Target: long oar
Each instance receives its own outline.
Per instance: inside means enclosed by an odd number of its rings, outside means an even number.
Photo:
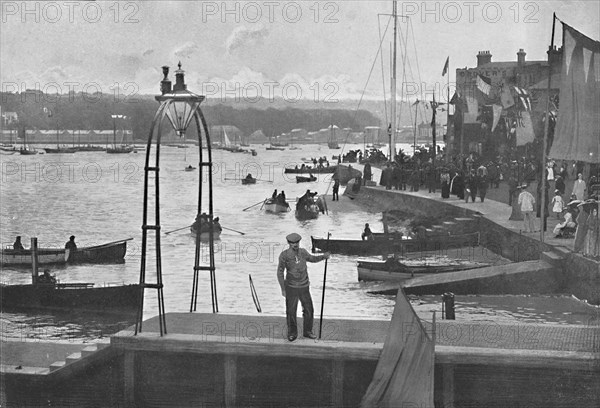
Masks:
[[[257,312],[261,313],[262,311],[256,290],[253,283],[252,278],[250,273],[249,275],[249,280],[251,291],[252,298],[254,302]]]
[[[170,231],[164,233],[167,235],[171,233],[185,229],[189,228],[193,225],[190,225],[180,228]]]
[[[221,226],[223,229],[231,231],[238,233],[242,235],[245,235],[245,233],[237,230]]]
[[[243,209],[242,211],[245,211],[258,205],[265,202],[263,201],[265,200],[262,200],[257,203]]]
[[[324,306],[325,294],[326,278],[328,262],[328,259],[325,259],[324,274],[323,284],[322,295],[322,299],[320,315],[319,335],[319,339],[321,339],[322,331],[323,318]],[[328,249],[329,238],[331,234],[331,233],[328,232],[327,239],[327,247]]]

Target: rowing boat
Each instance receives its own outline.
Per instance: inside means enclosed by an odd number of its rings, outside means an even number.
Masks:
[[[11,285],[0,285],[1,305],[3,309],[34,309],[55,310],[105,312],[131,313],[137,310],[141,294],[140,285],[130,285],[95,287],[93,283],[39,283],[37,284]]]
[[[357,264],[358,278],[359,281],[403,281],[414,277],[476,268],[481,267],[489,265],[488,264],[462,260],[447,259],[443,260],[419,259],[420,260],[405,260],[401,261],[393,257],[389,257],[386,261],[382,261],[358,260]]]
[[[317,177],[311,175],[310,177],[300,176],[296,176],[296,182],[299,183],[308,182],[312,182],[317,180]]]
[[[319,251],[341,254],[365,256],[374,255],[385,255],[394,253],[399,254],[414,252],[435,251],[472,246],[477,246],[479,243],[479,233],[474,233],[459,235],[436,236],[420,239],[401,239],[397,236],[390,236],[382,238],[375,236],[375,239],[371,240],[335,239],[330,239],[311,237],[313,252]]]
[[[92,263],[96,264],[105,263],[123,263],[126,252],[127,241],[133,238],[117,241],[94,246],[84,247],[80,247],[75,250],[69,250],[62,248],[39,248],[37,252],[38,256],[38,264],[43,265],[73,263]],[[2,266],[28,266],[32,264],[31,249],[17,250],[10,248],[4,248],[1,254]]]
[[[307,166],[296,168],[285,168],[283,173],[290,174],[299,174],[304,173],[323,174],[334,173],[338,167],[335,164],[334,166],[322,167],[307,167]]]
[[[279,201],[275,199],[270,198],[266,200],[265,199],[264,206],[266,212],[276,213],[280,213],[287,212],[291,211],[291,208],[287,202],[284,204]]]

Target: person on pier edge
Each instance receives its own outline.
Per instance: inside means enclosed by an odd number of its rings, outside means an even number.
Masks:
[[[518,200],[523,217],[524,227],[524,232],[535,232],[534,213],[535,200],[533,196],[527,189],[528,186],[526,184],[521,186],[522,191],[519,195]]]
[[[77,249],[77,246],[75,242],[75,236],[71,235],[73,236],[70,236],[69,240],[65,245],[65,247],[66,249],[75,250]]]
[[[290,342],[296,340],[298,335],[297,326],[297,311],[298,301],[301,301],[303,312],[303,336],[310,339],[315,339],[316,335],[312,332],[314,316],[314,310],[309,287],[309,280],[306,262],[318,262],[330,257],[329,251],[319,256],[312,255],[305,249],[300,247],[301,236],[296,233],[292,233],[286,236],[289,247],[280,253],[277,272],[277,276],[281,289],[282,296],[286,298],[287,337]],[[284,271],[286,272],[284,279]]]
[[[17,236],[15,241],[13,245],[13,249],[18,250],[23,250],[25,249],[21,241],[21,236]]]
[[[339,201],[339,188],[340,186],[339,179],[336,178],[332,189],[333,193],[332,194],[332,201]]]
[[[374,236],[372,232],[368,223],[366,223],[364,229],[363,233],[361,235],[362,240],[374,240]]]

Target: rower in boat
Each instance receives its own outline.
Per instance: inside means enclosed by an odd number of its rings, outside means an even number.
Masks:
[[[361,235],[362,240],[374,240],[374,236],[370,228],[368,223],[366,223],[365,226],[363,233]]]
[[[73,235],[71,236],[70,236],[69,240],[65,245],[65,249],[68,249],[72,251],[76,251],[77,250],[77,246],[75,242],[75,236]]]
[[[13,244],[13,249],[16,250],[25,250],[24,246],[22,244],[21,240],[21,236],[17,236],[15,241]]]

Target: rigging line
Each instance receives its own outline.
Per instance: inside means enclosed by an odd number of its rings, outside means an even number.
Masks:
[[[405,83],[406,77],[406,64],[408,57],[406,50],[407,49],[406,44],[406,39],[404,39],[404,53],[402,54],[403,58],[402,57],[403,63],[403,73],[402,77],[403,79],[401,85],[401,96],[402,94],[402,86],[403,88]],[[398,115],[398,120],[397,124],[401,124],[402,112],[402,98],[401,100],[400,109]],[[400,31],[400,35],[401,43],[403,38],[402,34],[402,30],[400,27],[399,33]],[[408,17],[406,17],[407,21],[407,26],[408,24]],[[407,95],[404,96],[407,97]],[[410,108],[409,111],[410,113]]]
[[[375,65],[377,61],[377,57],[380,55],[382,47],[383,39],[380,39],[379,47],[373,61],[372,65],[370,69],[369,74],[354,112],[354,115],[352,119],[353,123],[355,121],[363,99],[369,82],[373,72]],[[345,150],[346,144],[347,144],[347,140],[350,135],[349,132],[345,139],[338,157],[339,157],[338,162],[341,163],[342,155]],[[325,196],[328,192],[333,180],[333,176],[329,182],[326,189]],[[389,27],[389,20],[384,34],[384,37]]]
[[[419,104],[417,108],[417,111],[415,117],[418,121],[419,114],[420,112],[421,119],[426,116],[425,115],[425,108],[423,104]],[[412,65],[409,58],[408,60],[407,58],[408,64],[408,70],[410,73],[410,77],[414,82],[414,74],[412,69]],[[407,25],[407,30],[405,42],[409,41],[408,40],[408,27]],[[412,114],[412,109],[410,110],[411,120],[411,127],[413,122],[412,119],[413,119]],[[420,97],[416,99],[423,101],[424,99]],[[419,73],[419,77],[420,79],[420,74],[417,67],[417,72]],[[413,36],[413,44],[414,42],[414,34]],[[419,89],[421,85],[421,83],[420,82],[419,85]],[[416,49],[415,51],[415,58],[416,56]],[[408,48],[406,45],[406,49]],[[411,106],[413,105],[408,104]],[[408,97],[407,100],[408,102]]]
[[[421,76],[417,51],[416,48],[416,44],[415,40],[414,31],[412,23],[413,22],[409,19],[410,26],[411,30],[412,39],[416,62],[417,68],[417,72],[419,79],[419,84],[423,83]]]
[[[383,55],[378,53],[380,56],[381,63],[382,79],[383,92],[384,110],[385,123],[388,123],[387,103],[386,102],[387,99],[385,81],[385,73]],[[383,40],[388,29],[390,24],[391,18],[388,18],[388,23],[382,37],[381,30],[381,25],[380,16],[378,16],[378,28],[379,32],[380,44],[382,44]]]

